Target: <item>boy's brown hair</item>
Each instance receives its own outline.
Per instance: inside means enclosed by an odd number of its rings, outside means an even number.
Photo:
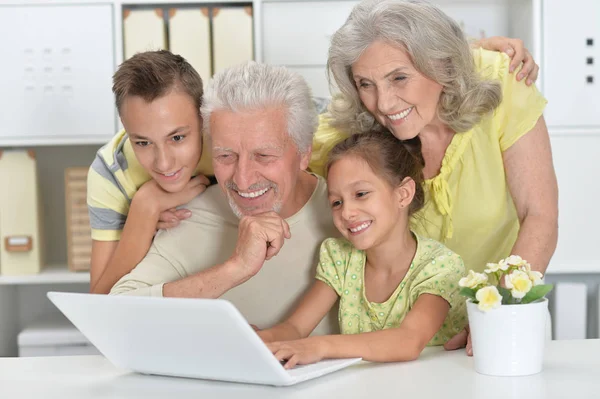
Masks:
[[[202,104],[203,88],[203,82],[196,70],[182,57],[166,50],[140,52],[123,62],[113,76],[113,85],[112,90],[115,97],[115,104],[120,114],[121,107],[126,97],[131,96],[140,96],[148,103],[167,94],[173,90],[179,90],[186,93],[192,97],[198,110]]]

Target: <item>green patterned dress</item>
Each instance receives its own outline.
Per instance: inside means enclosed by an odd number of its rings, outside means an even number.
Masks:
[[[398,327],[413,306],[421,294],[433,294],[443,298],[450,304],[450,309],[442,327],[427,345],[441,345],[463,329],[467,323],[465,304],[465,298],[460,296],[458,282],[465,274],[464,264],[459,256],[437,241],[420,237],[415,234],[417,241],[417,250],[410,267],[402,281],[389,298],[383,303],[368,302],[365,294],[364,275],[366,260],[365,252],[354,248],[351,243],[342,238],[330,238],[321,243],[320,258],[316,278],[329,285],[340,297],[339,322],[341,334],[354,334]]]

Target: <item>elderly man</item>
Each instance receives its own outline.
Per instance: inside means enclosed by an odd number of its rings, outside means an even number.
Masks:
[[[306,171],[310,159],[312,138],[317,126],[317,115],[307,83],[298,75],[284,68],[251,62],[227,70],[215,76],[206,91],[202,111],[206,132],[212,144],[214,172],[219,185],[212,186],[186,206],[193,214],[175,229],[159,231],[148,254],[134,270],[116,283],[110,294],[120,294],[204,298],[224,298],[233,302],[249,321],[262,327],[274,324],[284,318],[311,283],[314,276],[319,246],[323,239],[338,234],[332,223],[325,180]],[[335,316],[324,320],[316,331],[320,333],[334,332]]]

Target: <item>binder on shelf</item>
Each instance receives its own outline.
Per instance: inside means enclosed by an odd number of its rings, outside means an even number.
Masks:
[[[169,48],[172,53],[182,55],[196,70],[200,75],[205,85],[212,75],[209,9],[205,7],[200,9],[177,9],[173,8],[169,10]]]
[[[0,201],[0,275],[21,275],[36,274],[41,271],[43,263],[43,242],[41,221],[42,217],[41,203],[39,199],[39,188],[37,176],[35,153],[31,151],[21,150],[0,150]]]
[[[213,36],[213,46],[214,68],[213,73],[217,73],[222,70],[233,65],[254,59],[253,50],[254,45],[253,32],[253,24],[252,7],[216,7],[212,8]]]
[[[67,253],[68,267],[70,271],[89,271],[91,262],[91,249],[92,245],[91,232],[87,202],[87,179],[88,167],[73,167],[65,169],[65,194],[66,216],[67,244]]]
[[[159,8],[155,9],[124,9],[123,14],[123,37],[124,59],[127,59],[139,52],[154,50],[166,49],[166,28],[163,15],[163,10]]]

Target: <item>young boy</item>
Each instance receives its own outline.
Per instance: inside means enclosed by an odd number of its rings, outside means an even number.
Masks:
[[[202,122],[199,112],[203,94],[202,78],[185,59],[168,51],[161,50],[139,53],[122,63],[113,77],[113,91],[118,112],[125,130],[120,132],[97,152],[88,174],[88,204],[93,242],[92,246],[90,290],[94,293],[107,293],[120,278],[131,271],[147,253],[157,229],[175,227],[181,219],[189,217],[189,211],[177,208],[203,192],[210,182],[204,175],[212,175],[210,153],[203,156]]]

